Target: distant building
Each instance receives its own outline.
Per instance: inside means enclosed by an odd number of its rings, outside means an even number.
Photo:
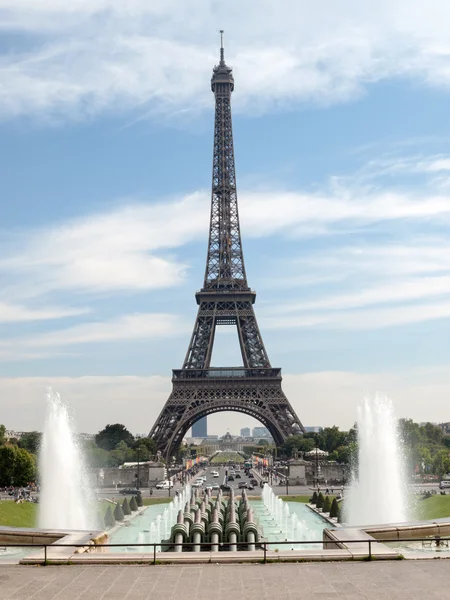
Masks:
[[[240,431],[240,436],[243,437],[250,437],[251,430],[249,429],[251,428],[245,427],[247,428],[242,428]]]
[[[446,422],[444,423],[440,423],[439,426],[444,434],[445,435],[450,435],[450,422]]]
[[[193,424],[192,429],[192,437],[199,438],[199,437],[204,438],[208,437],[207,436],[207,417],[203,417]]]
[[[308,426],[304,428],[307,433],[313,432],[316,433],[320,433],[323,429],[323,427],[321,426]]]
[[[270,437],[270,433],[268,429],[265,427],[254,427],[253,430],[252,434],[254,438],[261,438]]]

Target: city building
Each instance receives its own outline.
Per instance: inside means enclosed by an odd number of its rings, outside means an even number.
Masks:
[[[243,437],[250,437],[250,435],[251,431],[249,427],[245,427],[247,428],[242,428],[240,431],[240,436]]]
[[[254,427],[253,430],[252,434],[254,438],[260,438],[271,437],[270,434],[269,430],[265,427]]]
[[[203,417],[193,424],[192,429],[192,437],[194,437],[199,438],[197,437],[206,438],[207,436],[207,417]]]

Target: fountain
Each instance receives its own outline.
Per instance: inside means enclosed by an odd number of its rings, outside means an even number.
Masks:
[[[358,410],[357,424],[358,434],[358,468],[354,472],[350,489],[344,503],[345,521],[352,525],[364,525],[396,523],[408,521],[407,488],[403,474],[403,448],[398,432],[392,401],[384,395],[378,393],[373,399],[365,398]]]
[[[46,529],[58,529],[89,530],[97,527],[94,500],[91,496],[82,454],[76,443],[66,405],[61,400],[59,394],[55,393],[49,388],[47,392],[47,415],[39,455],[39,467],[41,488],[39,510],[39,527]]]

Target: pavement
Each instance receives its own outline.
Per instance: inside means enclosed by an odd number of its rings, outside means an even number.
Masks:
[[[0,600],[73,600],[88,598],[92,600],[171,600],[177,599],[196,600],[323,600],[450,600],[450,588],[448,583],[449,561],[425,560],[414,561],[302,564],[233,565],[163,566],[58,566],[37,567],[17,566],[0,566]]]

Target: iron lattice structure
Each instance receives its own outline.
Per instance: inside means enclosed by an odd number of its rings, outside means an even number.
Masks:
[[[304,432],[304,428],[282,390],[281,368],[272,368],[259,330],[253,307],[256,296],[247,283],[241,239],[237,199],[231,105],[231,94],[234,88],[232,69],[225,64],[223,44],[221,44],[219,65],[214,67],[211,88],[215,96],[215,114],[211,211],[208,250],[203,288],[195,294],[199,308],[192,336],[182,369],[173,371],[173,390],[149,434],[155,441],[158,449],[167,457],[178,447],[188,429],[200,418],[219,411],[238,411],[254,417],[265,425],[278,445],[290,435]],[[228,368],[210,368],[216,325],[236,325],[244,367]]]

